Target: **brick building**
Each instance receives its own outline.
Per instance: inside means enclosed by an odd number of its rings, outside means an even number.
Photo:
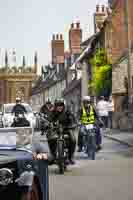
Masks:
[[[113,68],[112,77],[112,93],[115,105],[114,126],[115,127],[125,129],[133,128],[131,121],[131,118],[127,116],[127,113],[125,116],[125,108],[124,104],[128,102],[127,95],[128,90],[127,83],[128,85],[129,76],[130,74],[130,81],[131,87],[130,94],[133,94],[133,44],[132,46],[133,42],[132,43],[133,37],[133,12],[132,14],[133,6],[133,1],[131,0],[109,0],[109,4],[112,10],[111,18],[112,34],[112,45],[111,49],[112,57]],[[129,67],[128,62],[129,60],[130,65],[130,69]],[[130,54],[127,53],[130,52]]]

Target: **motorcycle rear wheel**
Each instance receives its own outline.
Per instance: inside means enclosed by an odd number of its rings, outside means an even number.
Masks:
[[[87,149],[87,153],[89,158],[91,158],[91,160],[95,160],[96,156],[96,140],[94,136],[88,136]]]
[[[58,162],[59,170],[59,174],[64,174],[65,169],[64,158],[64,148],[63,141],[59,141],[58,144]]]

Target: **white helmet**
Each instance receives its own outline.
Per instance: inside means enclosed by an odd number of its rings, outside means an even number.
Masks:
[[[90,96],[84,96],[83,99],[83,101],[89,101],[87,102],[91,101],[91,100]]]
[[[21,98],[20,97],[16,97],[16,102],[21,102]]]

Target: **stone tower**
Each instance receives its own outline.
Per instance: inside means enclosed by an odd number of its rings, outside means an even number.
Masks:
[[[34,59],[34,73],[37,74],[38,62],[38,57],[37,52],[35,52]]]

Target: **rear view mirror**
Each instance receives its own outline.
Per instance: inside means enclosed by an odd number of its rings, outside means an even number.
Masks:
[[[38,112],[33,112],[33,113],[36,117],[38,114]]]

